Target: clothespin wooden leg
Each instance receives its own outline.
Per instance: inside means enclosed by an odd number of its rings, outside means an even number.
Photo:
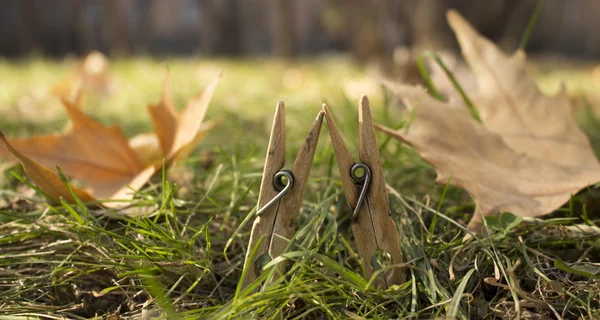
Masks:
[[[281,100],[277,105],[273,122],[270,139],[265,162],[258,201],[258,211],[262,208],[272,199],[276,197],[279,191],[274,188],[273,181],[273,176],[283,168],[285,161],[285,108],[284,104]],[[246,256],[244,267],[247,271],[241,287],[245,287],[257,278],[260,267],[257,262],[261,255],[267,252],[271,239],[267,237],[272,233],[272,228],[274,224],[279,204],[279,202],[267,208],[254,220],[250,237],[248,250]],[[249,260],[250,255],[257,245],[255,257],[254,255],[252,261]]]
[[[371,168],[371,182],[369,192],[367,192],[367,206],[370,210],[371,217],[375,231],[376,238],[380,249],[389,254],[391,265],[398,265],[402,263],[401,238],[401,234],[391,216],[389,205],[389,201],[383,169],[371,115],[369,100],[366,96],[362,96],[360,101],[359,118],[359,157],[361,161]],[[393,267],[384,274],[388,285],[404,283],[405,279],[404,270],[399,267]]]
[[[295,231],[293,223],[301,208],[305,186],[308,180],[314,157],[323,120],[323,112],[320,112],[314,122],[312,127],[296,157],[292,168],[292,172],[294,176],[294,188],[291,189],[290,193],[281,200],[279,213],[276,219],[269,251],[272,258],[281,255],[288,244],[287,239],[291,238]]]
[[[323,106],[343,185],[344,192],[349,205],[354,210],[352,228],[363,264],[365,277],[370,279],[381,266],[378,260],[383,256],[389,256],[389,265],[402,264],[402,258],[400,236],[395,224],[389,213],[389,201],[385,184],[383,169],[375,136],[367,97],[363,96],[360,101],[359,118],[359,132],[360,139],[359,158],[361,162],[355,163],[347,147],[327,106]],[[379,287],[387,287],[404,282],[404,270],[399,267],[394,267],[387,270],[383,276],[375,280],[374,284]],[[356,171],[359,167],[365,171],[362,178],[357,176]]]
[[[300,210],[302,202],[304,187],[307,183],[315,152],[324,113],[320,112],[297,156],[291,171],[282,170],[285,163],[285,110],[284,103],[280,101],[277,106],[273,123],[261,184],[258,203],[258,214],[253,224],[244,268],[246,275],[243,280],[242,287],[245,287],[255,280],[260,273],[262,267],[258,262],[267,261],[282,254],[294,232],[293,223]],[[250,262],[250,256],[256,247],[256,253]],[[281,177],[287,177],[287,183],[282,182]],[[281,268],[285,264],[280,264]]]

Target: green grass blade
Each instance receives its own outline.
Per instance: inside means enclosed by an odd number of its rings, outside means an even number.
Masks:
[[[519,46],[520,49],[525,50],[531,36],[532,35],[536,25],[539,18],[540,13],[544,3],[544,0],[538,0],[536,6],[532,15],[529,20],[524,33],[521,39]]]
[[[470,278],[475,270],[476,269],[470,269],[467,273],[463,278],[460,283],[455,292],[452,299],[453,299],[449,307],[448,313],[446,318],[450,319],[454,319],[458,316],[460,309],[460,304],[462,300],[463,294],[466,287]]]
[[[444,101],[444,99],[437,89],[431,78],[425,62],[425,59],[430,56],[429,51],[427,51],[417,57],[417,66],[422,78],[426,85],[430,94],[435,98],[441,101]]]
[[[439,56],[434,52],[426,50],[419,56],[424,58],[427,57],[431,58],[441,67],[445,74],[451,82],[453,86],[457,91],[460,95],[465,105],[470,113],[472,117],[480,123],[482,123],[482,121],[479,113],[475,106],[451,71],[447,67]],[[431,84],[432,88],[434,88],[429,75],[424,66],[424,62],[422,62],[423,66],[422,76],[425,73]],[[435,95],[433,96],[443,101],[437,90],[435,90],[437,97]],[[419,68],[421,71],[421,66]]]
[[[589,278],[597,280],[600,280],[600,268],[596,267],[594,272],[587,271],[576,268],[570,267],[561,259],[559,258],[554,262],[554,266],[560,270],[570,273],[575,274]]]

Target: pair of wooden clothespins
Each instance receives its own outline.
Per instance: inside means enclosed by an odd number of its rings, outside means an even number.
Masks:
[[[382,166],[371,117],[369,102],[365,95],[360,99],[359,118],[359,162],[354,162],[329,110],[324,104],[296,158],[291,171],[283,169],[285,162],[285,115],[283,102],[279,102],[276,109],[260,190],[257,215],[252,228],[245,265],[245,275],[242,286],[245,287],[256,279],[260,274],[263,262],[282,255],[294,233],[293,223],[301,207],[305,185],[308,179],[317,144],[323,117],[326,117],[336,158],[340,172],[345,196],[352,210],[352,228],[363,264],[365,276],[370,279],[377,270],[381,268],[381,260],[385,260],[391,266],[374,281],[376,286],[386,288],[404,281],[403,271],[399,266],[402,262],[400,237],[395,224],[389,213],[389,203]]]

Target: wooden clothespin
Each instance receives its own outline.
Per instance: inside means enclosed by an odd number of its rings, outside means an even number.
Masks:
[[[372,122],[369,102],[367,96],[362,96],[360,100],[359,113],[359,162],[354,162],[329,110],[325,104],[323,107],[340,173],[346,198],[353,211],[352,220],[352,229],[364,267],[365,278],[370,279],[374,272],[381,267],[381,260],[387,260],[386,265],[397,265],[402,264],[401,239],[395,223],[390,214],[388,197],[381,160]],[[380,277],[375,280],[374,284],[379,287],[387,288],[395,284],[400,284],[404,282],[405,277],[403,268],[394,267],[389,269]],[[360,170],[363,174],[359,175]]]
[[[245,287],[255,280],[262,270],[258,263],[265,260],[265,254],[268,254],[267,261],[279,256],[283,253],[295,231],[293,223],[301,208],[303,197],[304,188],[308,180],[323,120],[323,111],[319,113],[310,131],[298,153],[291,170],[284,170],[285,158],[285,109],[283,101],[279,101],[276,108],[259,194],[257,216],[253,224],[244,269],[248,269],[241,287]],[[251,253],[260,242],[252,261],[248,261]]]

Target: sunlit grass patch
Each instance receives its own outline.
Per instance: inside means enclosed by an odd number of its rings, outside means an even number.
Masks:
[[[308,319],[335,318],[484,318],[531,314],[556,318],[597,318],[600,302],[596,273],[600,241],[598,209],[585,195],[577,198],[553,219],[511,220],[510,215],[486,221],[490,233],[463,244],[464,226],[474,210],[473,201],[460,189],[433,184],[436,172],[409,147],[378,135],[394,220],[401,223],[408,282],[385,291],[369,287],[369,279],[363,279],[350,226],[351,211],[346,205],[327,132],[322,132],[300,217],[295,222],[298,231],[287,253],[272,263],[291,262],[283,276],[270,269],[263,275],[273,280],[256,294],[238,289],[252,218],[248,216],[256,204],[273,111],[277,100],[286,101],[288,161],[296,154],[323,101],[329,105],[350,148],[355,149],[358,142],[357,98],[351,92],[364,90],[370,95],[374,120],[396,128],[403,122],[397,105],[385,105],[383,91],[359,67],[340,57],[290,63],[274,60],[157,60],[143,58],[113,61],[109,72],[117,87],[111,95],[87,94],[83,109],[104,123],[120,123],[128,136],[151,129],[151,122],[145,111],[147,103],[157,103],[167,67],[172,75],[174,101],[179,108],[220,70],[224,75],[209,108],[207,119],[223,119],[194,153],[163,178],[158,176],[136,195],[151,213],[144,217],[128,217],[96,209],[83,210],[77,206],[47,206],[41,196],[30,193],[8,172],[4,174],[0,196],[0,315],[43,319],[48,315],[74,319],[118,315],[125,320],[149,316],[168,319],[281,318]],[[0,86],[0,127],[13,137],[61,131],[67,119],[50,88],[70,75],[73,64],[39,60],[18,63],[0,63],[0,73],[7,75]],[[600,137],[593,121],[584,123],[593,140]],[[236,232],[244,220],[250,221]],[[13,169],[22,176],[20,167]]]

